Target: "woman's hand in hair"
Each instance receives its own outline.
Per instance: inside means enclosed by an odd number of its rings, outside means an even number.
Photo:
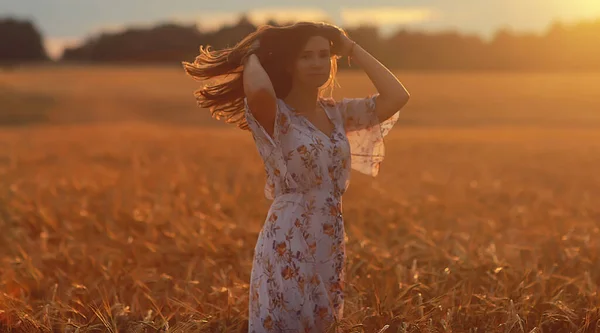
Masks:
[[[342,57],[346,57],[350,55],[353,46],[355,42],[348,37],[346,33],[342,30],[340,30],[341,55]]]
[[[243,58],[242,57],[241,64],[244,66],[246,66],[249,59],[252,54],[256,54],[258,57],[258,52],[260,48],[260,40],[258,39],[256,39],[251,45]]]
[[[252,44],[250,47],[250,51],[253,53],[257,52],[259,50],[260,46],[260,39],[257,38]]]

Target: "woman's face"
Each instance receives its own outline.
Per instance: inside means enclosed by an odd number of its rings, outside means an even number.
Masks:
[[[331,68],[331,57],[329,40],[321,36],[311,36],[308,40],[296,59],[293,70],[293,79],[295,83],[311,87],[318,88],[324,85],[329,79]]]

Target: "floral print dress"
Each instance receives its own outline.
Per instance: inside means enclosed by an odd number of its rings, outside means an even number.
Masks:
[[[378,93],[366,98],[345,98],[338,102],[322,99],[318,100],[335,127],[330,136],[315,127],[308,119],[296,112],[282,100],[278,98],[273,136],[269,135],[252,114],[245,99],[245,116],[257,148],[264,164],[266,175],[265,195],[272,203],[255,246],[249,293],[249,333],[272,332],[324,332],[329,326],[342,317],[344,301],[345,277],[345,233],[342,212],[342,196],[349,184],[350,168],[375,177],[384,156],[383,138],[398,120],[399,111],[381,123],[375,112],[375,104]]]

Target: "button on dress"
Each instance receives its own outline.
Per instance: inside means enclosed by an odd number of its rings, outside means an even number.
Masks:
[[[366,98],[345,98],[339,101],[320,99],[319,102],[335,127],[330,136],[317,128],[306,118],[294,110],[281,99],[276,100],[276,112],[273,136],[269,135],[254,117],[245,98],[245,116],[256,146],[264,164],[266,179],[264,194],[272,202],[255,247],[249,287],[249,333],[274,332],[323,332],[333,323],[340,320],[343,314],[345,282],[345,234],[342,210],[342,196],[348,186],[351,168],[365,174],[376,176],[384,156],[384,138],[399,118],[399,111],[389,118],[381,122],[374,111],[378,93]]]

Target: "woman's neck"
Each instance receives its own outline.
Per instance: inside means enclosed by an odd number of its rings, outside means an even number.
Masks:
[[[318,89],[308,88],[310,89],[304,89],[297,87],[299,88],[292,88],[288,95],[284,99],[285,103],[294,108],[296,112],[303,113],[311,113],[315,112],[317,103],[318,101],[319,93]]]

